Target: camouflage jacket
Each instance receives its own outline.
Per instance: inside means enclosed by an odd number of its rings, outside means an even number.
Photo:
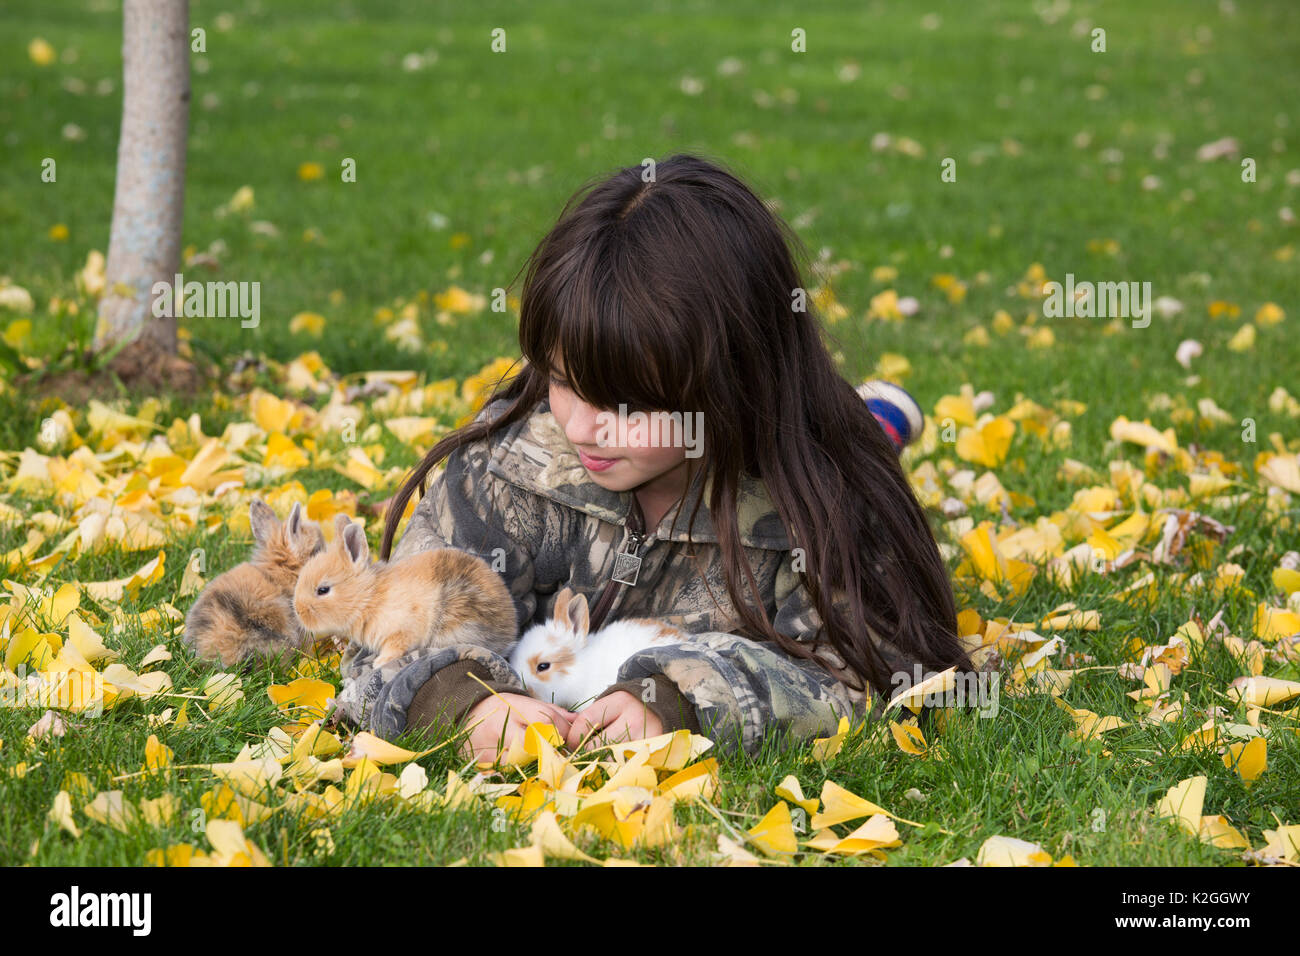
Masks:
[[[773,643],[756,641],[731,633],[740,626],[727,593],[720,550],[707,505],[708,485],[698,473],[679,511],[675,506],[640,545],[641,564],[635,585],[620,585],[603,621],[643,616],[665,620],[693,636],[690,643],[646,648],[622,664],[615,689],[626,689],[650,702],[668,730],[686,726],[712,738],[720,749],[756,752],[767,735],[805,739],[834,734],[840,716],[861,717],[870,701],[813,661],[795,658]],[[452,453],[415,509],[392,558],[448,545],[478,555],[501,572],[514,598],[521,631],[546,618],[556,593],[565,586],[585,595],[593,608],[613,575],[617,552],[628,550],[633,493],[609,491],[592,482],[545,400],[532,415],[500,433]],[[521,679],[501,656],[475,646],[415,650],[377,670],[370,665],[374,655],[353,644],[343,658],[339,714],[389,739],[406,730],[408,711],[417,695],[443,680],[438,695],[459,693],[456,717],[490,692],[465,674],[472,669],[494,689],[523,693]],[[738,496],[739,535],[775,631],[802,640],[810,640],[821,624],[795,569],[793,545],[760,480],[745,477]],[[889,642],[872,634],[892,669],[910,672],[910,666]],[[834,667],[843,663],[829,646],[818,652]],[[700,503],[689,536],[686,526],[696,501]]]

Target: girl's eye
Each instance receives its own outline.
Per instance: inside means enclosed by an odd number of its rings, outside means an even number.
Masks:
[[[316,594],[319,596],[323,596],[329,593],[330,589],[330,585],[321,585],[316,588]]]
[[[567,389],[568,385],[567,381],[551,375],[550,380],[551,385],[563,389]]]
[[[544,662],[537,665],[537,672],[540,673],[549,669],[551,663],[547,662]]]

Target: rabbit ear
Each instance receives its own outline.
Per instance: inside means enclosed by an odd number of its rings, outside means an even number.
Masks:
[[[261,498],[254,498],[250,505],[250,525],[254,539],[260,545],[265,545],[279,526],[279,520],[272,509]]]
[[[342,532],[342,541],[345,552],[354,564],[364,567],[369,565],[369,550],[364,531],[360,525],[350,523]]]
[[[580,637],[585,637],[589,629],[589,609],[585,595],[577,594],[567,604],[567,619],[572,630]]]
[[[301,505],[295,502],[285,523],[288,534],[292,537],[296,537],[301,529],[302,509]]]
[[[552,607],[552,617],[555,621],[563,623],[567,620],[567,611],[568,605],[573,595],[572,589],[566,587],[559,592]]]
[[[343,534],[346,528],[352,524],[351,518],[346,514],[340,513],[335,516],[334,522],[336,535],[335,542],[341,542]]]

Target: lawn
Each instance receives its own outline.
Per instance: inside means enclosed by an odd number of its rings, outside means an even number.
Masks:
[[[206,52],[194,53],[185,221],[186,278],[260,282],[261,323],[199,318],[183,323],[186,350],[223,368],[221,383],[198,394],[84,396],[49,386],[83,361],[95,314],[93,251],[107,252],[121,105],[121,4],[106,0],[8,0],[0,51],[0,319],[0,563],[6,563],[4,674],[69,666],[75,612],[132,673],[166,673],[93,716],[64,713],[65,733],[27,736],[45,708],[0,705],[0,863],[138,865],[182,844],[217,854],[203,823],[227,815],[274,864],[483,863],[531,842],[531,824],[489,795],[455,796],[473,774],[444,749],[315,781],[292,774],[234,804],[211,767],[304,733],[267,689],[314,679],[338,687],[337,657],[261,666],[230,678],[183,647],[177,622],[195,598],[190,556],[201,549],[204,580],[245,558],[249,544],[245,489],[216,495],[224,470],[286,510],[311,496],[312,515],[359,514],[377,545],[374,511],[433,440],[473,410],[498,359],[516,357],[517,271],[575,189],[617,167],[695,150],[727,163],[794,225],[814,265],[808,277],[845,377],[901,381],[928,412],[927,435],[904,457],[950,562],[965,631],[1004,659],[997,716],[954,711],[922,747],[904,748],[885,721],[831,742],[720,756],[709,804],[676,801],[674,839],[629,847],[564,820],[564,832],[589,855],[662,863],[717,863],[720,833],[737,842],[783,800],[774,790],[791,774],[811,800],[828,780],[900,816],[897,844],[858,855],[805,846],[792,857],[751,839],[749,854],[803,865],[975,863],[990,837],[1021,839],[1081,865],[1224,865],[1300,857],[1299,561],[1300,429],[1300,283],[1299,8],[1287,2],[824,3],[792,15],[773,3],[540,4],[314,3],[190,3]],[[1042,284],[1074,280],[1151,283],[1151,322],[1045,315]],[[1204,776],[1204,796],[1187,833],[1158,817],[1167,792]],[[390,793],[410,765],[427,773],[426,797]],[[813,826],[818,806],[793,822],[845,837],[863,818]],[[1203,515],[1177,543],[1162,541],[1169,516]],[[386,394],[344,394],[351,384],[391,381]],[[143,454],[147,436],[164,435],[170,455]],[[494,289],[509,290],[507,311],[488,308]],[[439,742],[410,737],[396,742],[416,752]],[[1068,565],[1078,547],[1106,561]],[[505,29],[506,52],[492,52],[493,29]],[[67,828],[47,815],[68,800]],[[209,468],[191,465],[211,437]]]

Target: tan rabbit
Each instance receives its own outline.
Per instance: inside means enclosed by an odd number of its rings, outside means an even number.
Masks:
[[[337,535],[334,544],[306,564],[294,592],[294,609],[307,629],[317,634],[345,637],[379,654],[373,664],[377,667],[418,647],[475,644],[504,656],[518,636],[515,605],[502,579],[482,559],[457,549],[443,548],[413,554],[395,563],[372,563],[364,531],[344,514],[336,518]]]
[[[250,525],[256,544],[250,560],[217,576],[204,588],[187,615],[184,633],[185,639],[199,657],[218,659],[227,667],[240,660],[304,646],[310,636],[292,612],[292,595],[299,573],[310,557],[324,550],[325,542],[319,525],[305,518],[301,506],[295,503],[283,525],[266,502],[255,498],[250,505]]]

